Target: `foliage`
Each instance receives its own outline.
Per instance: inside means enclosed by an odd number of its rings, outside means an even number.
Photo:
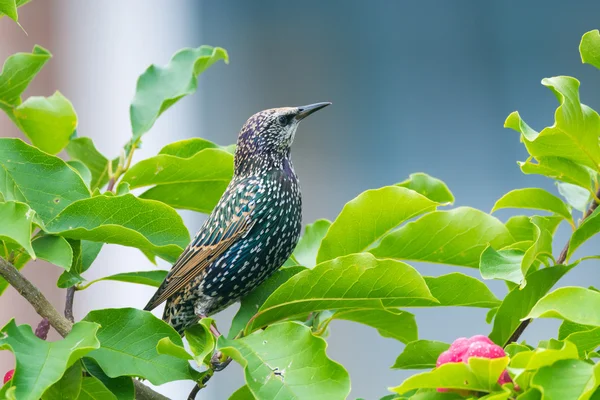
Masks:
[[[554,124],[537,133],[516,112],[509,115],[504,126],[518,131],[530,157],[519,165],[525,174],[540,174],[558,181],[557,195],[538,188],[520,188],[503,195],[491,209],[526,209],[543,215],[516,215],[503,222],[491,213],[468,207],[451,207],[455,197],[442,181],[420,172],[399,183],[366,191],[349,201],[333,221],[321,220],[307,226],[295,252],[283,267],[243,300],[228,335],[214,339],[209,318],[186,330],[187,346],[171,327],[148,312],[130,308],[93,310],[63,339],[52,343],[36,338],[29,326],[9,322],[0,332],[0,348],[16,355],[15,377],[0,389],[2,399],[134,399],[134,377],[158,385],[177,380],[191,380],[203,385],[214,372],[211,358],[228,356],[241,365],[246,382],[230,399],[345,399],[350,392],[350,377],[345,368],[327,356],[325,339],[332,321],[341,319],[370,326],[381,335],[406,344],[392,368],[429,370],[406,379],[386,399],[588,399],[600,397],[600,374],[595,360],[600,342],[600,293],[594,288],[572,287],[552,289],[567,272],[594,256],[583,256],[578,249],[600,231],[600,211],[596,211],[600,165],[600,116],[580,102],[577,79],[561,76],[542,80],[559,101]],[[53,96],[21,98],[25,89],[51,57],[50,52],[36,45],[31,53],[19,53],[8,57],[0,75],[0,107],[30,142],[15,138],[0,138],[0,243],[0,255],[19,269],[40,257],[62,270],[57,286],[82,291],[99,280],[158,286],[168,272],[159,270],[127,270],[92,281],[85,279],[104,243],[138,248],[152,263],[158,257],[173,263],[191,238],[175,208],[210,213],[233,176],[233,150],[198,138],[167,144],[157,155],[133,164],[132,156],[161,114],[198,88],[198,81],[209,68],[229,59],[224,48],[206,46],[178,51],[165,67],[150,66],[139,78],[130,109],[132,133],[118,158],[99,153],[92,139],[77,131],[77,115],[72,104],[58,91]],[[446,343],[420,338],[413,307],[486,307],[491,325],[490,339],[506,349],[507,357],[493,359],[471,358],[468,363],[449,363],[434,369],[437,357],[450,346]],[[558,318],[564,321],[556,336],[533,347],[511,342],[529,319]],[[426,262],[478,269],[483,280],[496,279],[507,282],[508,293],[497,299],[482,280],[457,272],[424,277],[410,262]],[[600,34],[594,30],[583,36],[580,49],[582,61],[600,68]],[[554,232],[564,220],[574,229],[567,249],[555,259]],[[17,7],[27,1],[0,1],[0,13],[17,21]],[[515,384],[498,385],[498,377],[506,368]],[[0,295],[8,284],[0,278]]]

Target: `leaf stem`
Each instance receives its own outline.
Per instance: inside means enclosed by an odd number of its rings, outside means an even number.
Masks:
[[[53,326],[60,335],[64,337],[71,331],[73,324],[59,313],[39,290],[28,280],[10,263],[3,258],[0,258],[0,276],[3,278],[13,287],[29,302],[40,316],[47,318],[51,326]],[[136,400],[169,400],[168,398],[156,392],[139,381],[133,378],[135,389]]]
[[[506,343],[505,346],[511,343],[518,341],[520,337],[524,331],[531,322],[531,319],[527,319],[522,321],[510,337]],[[596,193],[595,198],[591,205],[585,213],[580,223],[580,224],[595,211],[599,204],[597,200],[600,196],[600,189],[598,189]],[[564,264],[567,260],[567,256],[569,248],[570,239],[569,239],[560,254],[556,261],[556,265]]]

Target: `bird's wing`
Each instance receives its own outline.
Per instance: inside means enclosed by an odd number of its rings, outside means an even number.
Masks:
[[[253,179],[245,182],[243,181],[227,189],[221,200],[217,205],[194,239],[182,253],[153,297],[146,306],[144,310],[152,310],[180,290],[230,247],[234,243],[253,228],[255,221],[252,217],[253,211],[256,206],[256,201],[263,193],[261,184]]]

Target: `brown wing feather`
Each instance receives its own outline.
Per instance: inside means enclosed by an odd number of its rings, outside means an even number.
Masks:
[[[180,290],[195,277],[199,275],[210,263],[221,255],[235,242],[252,228],[254,222],[250,220],[249,216],[251,209],[234,217],[230,224],[226,226],[222,235],[223,239],[213,244],[205,244],[197,246],[193,243],[188,246],[175,264],[159,290],[146,306],[144,310],[152,310]]]

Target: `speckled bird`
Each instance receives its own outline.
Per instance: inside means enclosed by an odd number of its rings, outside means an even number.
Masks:
[[[151,310],[166,301],[163,319],[181,334],[198,320],[222,310],[249,293],[283,265],[293,252],[299,238],[301,229],[302,200],[298,180],[290,158],[291,147],[299,122],[309,115],[325,107],[331,103],[318,103],[306,106],[277,108],[262,111],[250,117],[243,127],[238,138],[234,164],[234,176],[218,203],[195,237],[180,256],[155,294],[144,309]]]

